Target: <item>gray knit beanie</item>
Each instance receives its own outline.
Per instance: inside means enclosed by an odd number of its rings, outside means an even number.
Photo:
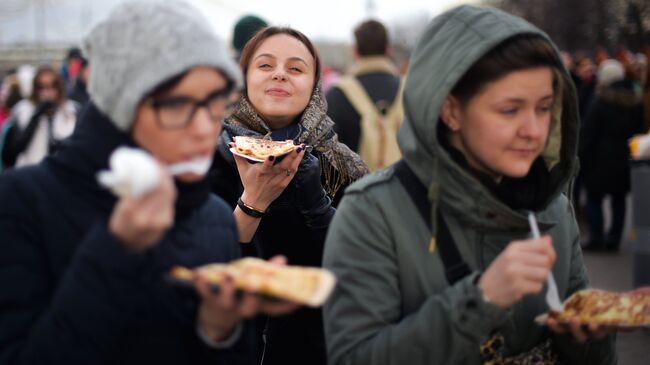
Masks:
[[[619,81],[624,79],[625,75],[625,71],[623,65],[618,61],[613,59],[609,59],[602,62],[599,66],[597,72],[597,85],[603,87],[608,86],[614,82]]]
[[[121,4],[111,13],[109,17],[94,27],[84,40],[83,47],[91,66],[91,73],[89,83],[89,92],[95,105],[112,120],[120,130],[129,131],[133,124],[136,108],[143,98],[160,84],[197,66],[211,66],[220,70],[226,78],[234,82],[237,87],[241,87],[242,79],[238,65],[232,60],[224,43],[215,33],[212,27],[197,9],[185,2],[173,0],[165,1],[144,1],[139,0]]]

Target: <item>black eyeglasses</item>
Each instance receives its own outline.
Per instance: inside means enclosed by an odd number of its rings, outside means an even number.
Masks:
[[[230,97],[233,85],[229,84],[225,87],[215,91],[202,100],[198,100],[186,97],[172,97],[156,99],[152,96],[145,100],[155,111],[157,122],[161,128],[168,129],[179,129],[187,127],[191,122],[198,108],[205,107],[212,121],[216,123],[221,121],[227,114],[230,102]]]

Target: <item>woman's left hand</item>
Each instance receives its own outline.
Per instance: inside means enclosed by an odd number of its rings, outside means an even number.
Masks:
[[[321,197],[322,194],[325,194],[323,188],[321,181],[321,176],[320,163],[319,159],[310,153],[308,153],[303,158],[299,165],[297,174],[295,180],[296,187],[298,191],[300,203],[303,208],[309,208],[316,204]]]
[[[547,320],[546,325],[552,330],[557,333],[568,333],[570,332],[577,341],[582,343],[590,339],[600,340],[615,332],[629,332],[637,329],[640,327],[623,327],[612,325],[600,325],[592,323],[587,325],[580,323],[579,318],[576,316],[571,318],[568,324],[561,324],[554,319],[550,318]],[[636,288],[633,292],[646,295],[650,295],[650,286]]]
[[[583,343],[589,340],[601,340],[617,330],[616,326],[602,325],[593,323],[587,324],[582,324],[577,316],[570,319],[568,324],[562,324],[550,317],[545,324],[553,331],[560,334],[571,333],[575,340],[581,343]]]
[[[197,320],[199,327],[203,333],[214,341],[222,341],[228,337],[240,322],[257,314],[262,313],[272,316],[278,316],[290,313],[301,307],[299,304],[284,301],[274,302],[269,302],[262,299],[254,292],[246,292],[240,297],[236,294],[237,290],[232,279],[225,280],[220,285],[218,293],[212,292],[203,276],[197,275],[195,285],[200,295],[201,299]],[[280,265],[286,265],[286,258],[282,256],[276,256],[268,261]]]
[[[327,228],[335,211],[332,207],[332,202],[325,190],[321,182],[321,177],[320,162],[314,155],[306,154],[299,166],[295,181],[296,192],[298,200],[297,203],[303,216],[305,217],[307,226],[313,228]]]

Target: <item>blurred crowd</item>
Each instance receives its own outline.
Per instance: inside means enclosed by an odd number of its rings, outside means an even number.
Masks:
[[[567,52],[562,53],[565,66],[570,70],[577,92],[581,124],[579,144],[580,171],[574,182],[572,193],[574,205],[585,232],[585,249],[617,251],[623,239],[623,234],[626,210],[626,198],[630,188],[630,153],[628,143],[634,135],[647,133],[650,128],[650,81],[649,68],[650,46],[645,47],[644,51],[635,53],[622,45],[611,54],[603,48],[598,48],[589,53],[582,51],[571,54]],[[608,230],[604,225],[603,203],[605,197],[609,197],[608,201],[612,216]]]
[[[65,59],[58,63],[20,66],[16,69],[2,70],[0,82],[0,125],[7,133],[10,125],[19,124],[23,134],[22,143],[13,148],[13,157],[3,163],[4,168],[39,162],[46,154],[43,149],[43,133],[48,134],[49,144],[64,139],[72,132],[72,126],[89,98],[86,88],[90,70],[87,59],[83,56],[79,47],[69,48]],[[632,135],[646,132],[650,127],[650,94],[648,90],[650,45],[635,52],[622,45],[610,51],[601,46],[593,50],[565,51],[560,52],[565,66],[570,72],[577,91],[579,109],[584,131],[588,121],[587,117],[602,91],[611,87],[628,90],[631,97],[639,99],[646,107],[642,109],[642,127],[637,123],[634,128],[618,140],[627,139]],[[329,106],[328,113],[337,123],[339,138],[357,152],[360,150],[359,112],[346,99],[343,93],[346,82],[341,82],[342,75],[367,75],[368,63],[376,63],[383,56],[390,63],[390,46],[387,40],[387,31],[379,22],[377,26],[365,24],[366,32],[373,35],[356,40],[365,47],[354,48],[354,57],[358,60],[346,70],[338,70],[326,64],[322,64],[322,90],[327,95]],[[389,65],[377,75],[396,75],[397,79],[387,80],[372,80],[373,76],[361,76],[363,87],[372,94],[383,93],[387,95],[371,95],[372,103],[377,104],[384,114],[395,99],[400,77],[405,77],[406,70],[399,70],[395,65]],[[245,15],[235,24],[232,43],[233,56],[237,61],[246,41],[258,30],[267,25],[266,21],[254,15]],[[582,172],[574,184],[574,201],[581,219],[586,214],[587,196],[584,188],[585,180]],[[32,140],[36,138],[39,152],[33,158],[17,160],[17,154],[25,154]],[[584,171],[585,154],[592,155],[586,147],[579,150]],[[591,135],[581,138],[581,143],[586,146],[591,145],[583,140]],[[3,146],[3,150],[11,150],[12,146]],[[351,114],[352,121],[347,120],[346,114]],[[378,73],[371,64],[369,70]],[[622,72],[612,70],[622,68]]]
[[[2,133],[2,159],[0,163],[0,169],[36,164],[49,154],[54,153],[64,139],[72,134],[80,112],[89,98],[86,88],[89,72],[88,63],[78,48],[71,48],[60,66],[44,64],[37,67],[30,65],[24,65],[15,70],[10,70],[3,78],[0,87],[0,129]]]

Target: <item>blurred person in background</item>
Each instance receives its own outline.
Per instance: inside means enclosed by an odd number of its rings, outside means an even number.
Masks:
[[[634,62],[635,76],[634,78],[638,83],[641,89],[645,86],[648,75],[648,71],[649,61],[646,55],[642,53],[636,53]]]
[[[86,58],[81,58],[80,67],[79,72],[75,80],[71,89],[68,93],[68,99],[75,101],[78,105],[80,111],[86,105],[90,97],[87,90],[88,78],[89,80],[90,67]]]
[[[36,71],[36,67],[31,65],[25,64],[18,67],[15,74],[19,84],[20,89],[20,93],[23,99],[29,98],[32,93],[33,82]]]
[[[650,44],[646,44],[644,47],[643,53],[646,58],[647,63],[645,75],[644,88],[644,107],[645,129],[646,133],[650,131]]]
[[[81,51],[78,47],[73,47],[68,50],[66,57],[60,68],[59,72],[64,82],[64,89],[66,93],[70,91],[74,85],[74,83],[80,71],[83,58]]]
[[[631,80],[636,80],[635,54],[626,46],[620,45],[616,50],[614,59],[616,60],[623,66],[625,74],[625,78]]]
[[[570,71],[575,85],[578,99],[578,110],[580,118],[580,134],[584,129],[584,119],[587,110],[594,97],[596,83],[595,70],[595,66],[592,59],[582,52],[576,52],[574,58],[573,67]],[[582,171],[579,171],[573,182],[572,200],[578,221],[583,227],[587,221],[584,213],[586,204],[583,199],[583,192],[585,192]],[[582,164],[583,156],[578,152],[579,163]]]
[[[626,196],[630,189],[630,171],[629,164],[630,154],[628,141],[633,135],[644,132],[642,93],[634,87],[634,81],[627,78],[624,66],[617,60],[607,60],[602,62],[598,68],[598,81],[595,99],[589,108],[584,121],[584,129],[581,137],[580,152],[582,159],[582,174],[588,197],[587,206],[587,215],[589,226],[589,240],[583,249],[590,250],[600,250],[617,251],[621,243],[624,225],[626,208]],[[612,221],[609,231],[605,234],[602,205],[605,196],[609,196],[612,215]]]
[[[241,17],[236,23],[233,29],[232,47],[234,51],[234,59],[236,63],[240,63],[240,57],[243,49],[247,42],[259,31],[268,25],[266,21],[255,15],[250,14]],[[240,96],[238,89],[233,94],[233,100],[237,100]]]
[[[327,94],[337,83],[341,76],[339,72],[334,68],[328,65],[323,64],[322,71],[322,81],[323,93],[327,95]]]
[[[10,114],[10,111],[6,108],[5,103],[6,96],[7,96],[9,91],[8,82],[8,77],[3,77],[0,81],[0,131],[3,124]]]
[[[22,99],[19,82],[15,74],[14,73],[10,73],[4,77],[2,81],[2,85],[0,91],[0,128],[5,121],[5,120],[11,116],[12,110],[15,105]]]
[[[594,59],[596,66],[598,66],[604,61],[608,59],[610,59],[610,57],[609,53],[605,47],[599,46],[595,49],[594,55]]]
[[[242,51],[247,42],[260,30],[268,26],[267,22],[261,18],[255,15],[250,14],[242,17],[237,21],[234,27],[233,32],[232,46],[235,52],[235,61],[239,62]]]
[[[581,52],[575,54],[573,65],[572,72],[578,79],[574,78],[578,99],[578,107],[581,118],[583,118],[589,105],[593,99],[596,83],[595,65],[593,60],[588,56]]]
[[[328,115],[334,122],[340,141],[359,154],[369,166],[372,171],[392,164],[401,157],[396,139],[396,135],[403,116],[398,70],[389,57],[391,52],[388,31],[382,23],[376,20],[368,20],[363,22],[354,29],[355,45],[353,53],[354,63],[346,75],[327,93]]]
[[[633,66],[633,81],[635,90],[644,95],[645,89],[646,81],[648,77],[648,58],[642,53],[638,53],[634,55]]]
[[[54,152],[61,147],[61,142],[73,132],[76,121],[77,105],[66,98],[62,79],[51,66],[41,66],[37,70],[33,80],[32,93],[29,98],[18,102],[12,110],[12,118],[17,127],[14,135],[6,146],[16,158],[15,163],[16,167],[24,166],[38,163],[47,155]]]
[[[10,167],[15,165],[16,155],[11,147],[13,141],[12,137],[16,135],[17,128],[15,121],[11,119],[13,107],[22,99],[20,89],[20,85],[18,79],[14,73],[9,73],[3,80],[0,90],[0,172],[4,171],[6,166]]]

